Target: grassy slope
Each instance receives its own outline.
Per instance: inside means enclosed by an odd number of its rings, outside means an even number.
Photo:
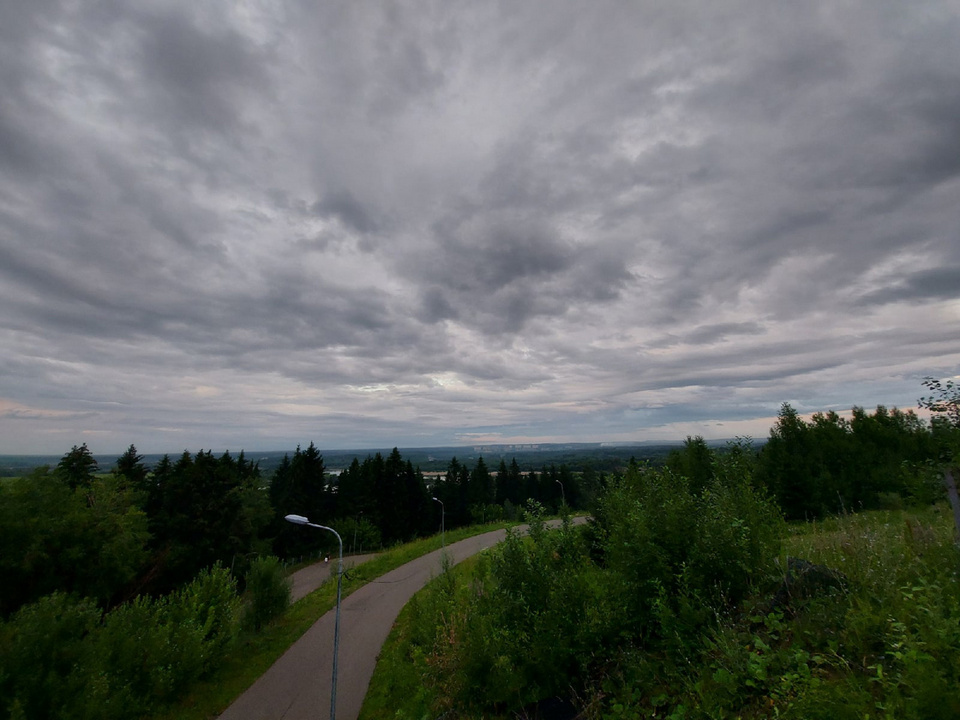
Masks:
[[[434,579],[403,608],[381,652],[360,713],[360,720],[372,720],[429,717],[432,697],[422,681],[420,664],[424,661],[409,641],[413,624],[432,611],[429,607],[424,607],[423,602],[428,596],[427,588],[447,579],[439,577]],[[461,590],[469,584],[475,567],[482,560],[477,556],[458,564],[451,574],[454,582]]]

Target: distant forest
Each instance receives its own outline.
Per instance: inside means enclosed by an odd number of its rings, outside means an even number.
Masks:
[[[472,463],[482,456],[488,463],[497,462],[501,459],[516,460],[522,469],[531,470],[552,464],[579,467],[589,465],[597,470],[611,471],[623,468],[631,458],[660,463],[671,450],[680,445],[680,441],[672,443],[610,444],[602,443],[544,443],[533,445],[447,446],[439,447],[401,448],[404,457],[425,473],[444,472],[453,457]],[[0,455],[0,477],[15,477],[27,474],[44,465],[54,466],[61,460],[61,455]],[[368,449],[323,449],[325,466],[334,472],[349,466],[354,459],[379,454],[388,455],[392,448],[372,448]],[[247,452],[251,460],[255,461],[264,477],[269,477],[292,450]],[[140,457],[143,465],[150,471],[162,460],[164,454],[143,453]],[[93,454],[102,470],[112,468],[116,456]],[[707,441],[714,446],[723,446],[726,441]]]

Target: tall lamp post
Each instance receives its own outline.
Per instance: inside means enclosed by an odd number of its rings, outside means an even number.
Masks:
[[[445,507],[443,502],[435,496],[431,499],[437,502],[441,505],[441,518],[442,540],[442,549],[446,550],[445,549]]]
[[[354,539],[354,553],[356,550],[356,541],[357,529],[363,517],[363,511],[361,510],[355,526]],[[362,555],[362,544],[363,536],[361,537],[359,550]]]
[[[556,479],[556,482],[560,485],[561,489],[562,497],[562,501],[564,506],[566,505],[565,494],[565,492],[563,484],[560,479]]]
[[[308,526],[328,531],[335,535],[339,544],[339,555],[337,579],[337,596],[335,620],[333,661],[330,714],[331,720],[335,720],[337,679],[340,614],[343,567],[343,544],[340,536],[333,528],[309,522],[308,517],[292,514],[284,516],[286,520],[295,524]]]

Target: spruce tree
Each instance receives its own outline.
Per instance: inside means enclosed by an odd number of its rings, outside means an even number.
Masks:
[[[56,468],[56,475],[72,489],[80,487],[90,488],[98,468],[98,463],[91,453],[85,442],[80,446],[75,446],[66,454],[62,458]]]

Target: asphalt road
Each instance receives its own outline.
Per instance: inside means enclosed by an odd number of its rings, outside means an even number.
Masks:
[[[435,551],[400,567],[355,591],[342,601],[336,716],[341,720],[355,720],[358,716],[381,648],[399,612],[415,593],[441,571],[441,551]],[[335,611],[330,611],[319,619],[283,656],[219,717],[223,720],[312,720],[329,717]],[[449,545],[446,549],[453,565],[504,540],[505,530],[497,530]]]
[[[291,601],[295,602],[316,589],[331,576],[335,577],[337,560],[334,556],[327,562],[317,562],[293,573],[290,577],[291,581]],[[376,556],[375,552],[374,554],[355,555],[344,558],[344,569],[347,570]]]

